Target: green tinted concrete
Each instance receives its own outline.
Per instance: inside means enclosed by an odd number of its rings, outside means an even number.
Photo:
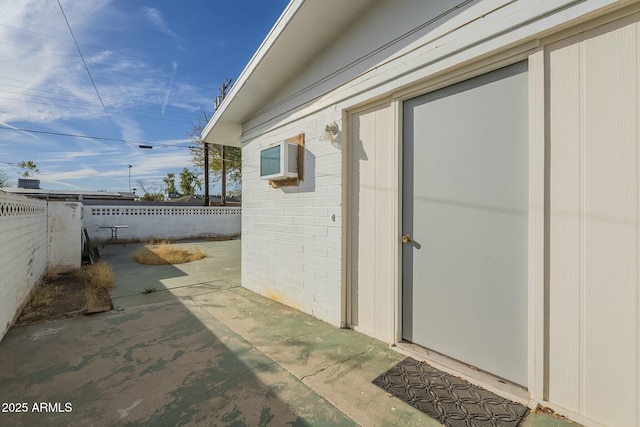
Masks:
[[[31,411],[33,402],[72,403],[72,412],[52,413],[0,414],[0,425],[105,425],[196,425],[273,426],[290,425],[439,426],[437,422],[371,384],[371,380],[405,357],[379,341],[350,330],[341,330],[297,311],[238,287],[240,240],[224,242],[188,242],[183,245],[197,245],[209,255],[205,260],[178,266],[141,266],[131,261],[130,254],[136,249],[135,245],[105,247],[102,257],[113,266],[117,283],[112,295],[117,310],[107,313],[11,330],[0,344],[0,394],[2,401],[28,403]],[[529,415],[522,425],[526,427],[560,427],[570,425],[565,421],[546,415]],[[147,287],[155,287],[157,292],[141,294]]]
[[[101,256],[112,265],[117,285],[110,293],[116,310],[137,305],[163,301],[222,290],[240,286],[240,239],[226,241],[193,241],[177,242],[173,244],[187,249],[193,247],[201,249],[207,256],[203,259],[196,262],[174,265],[143,266],[134,261],[131,255],[143,244],[129,244],[125,247],[118,245],[111,245],[101,249]],[[146,289],[154,290],[156,292],[144,294]]]

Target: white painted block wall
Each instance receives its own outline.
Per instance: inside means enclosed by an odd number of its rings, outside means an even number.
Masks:
[[[242,286],[310,314],[329,323],[339,326],[343,320],[341,310],[342,293],[341,282],[341,229],[342,225],[341,200],[341,145],[319,140],[325,124],[336,121],[342,129],[340,114],[335,112],[323,112],[246,142],[243,149]],[[259,178],[259,150],[271,144],[299,134],[305,132],[304,179],[299,186],[271,188],[268,182]]]
[[[181,239],[203,237],[232,236],[239,236],[241,228],[241,207],[151,207],[147,206],[139,207],[128,205],[101,205],[99,206],[85,206],[83,223],[93,241],[99,242],[109,240],[111,236],[111,229],[105,227],[124,225],[129,227],[118,230],[118,239],[136,239],[145,240],[153,238],[160,239]]]
[[[43,275],[47,266],[47,206],[46,202],[15,195],[8,194],[0,190],[0,339],[4,336],[36,283]]]
[[[57,201],[48,203],[48,235],[47,239],[48,249],[48,268],[54,268],[60,271],[69,271],[80,267],[82,258],[82,203]]]

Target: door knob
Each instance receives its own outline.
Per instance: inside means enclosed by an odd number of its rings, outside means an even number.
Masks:
[[[407,235],[403,235],[401,238],[402,243],[407,243],[412,242],[412,238],[410,234],[405,234]]]

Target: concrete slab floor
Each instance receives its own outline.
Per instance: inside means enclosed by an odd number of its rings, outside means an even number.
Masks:
[[[0,401],[7,404],[0,408],[0,426],[97,426],[127,425],[260,426],[339,426],[358,425],[439,426],[436,421],[371,384],[371,380],[405,357],[381,342],[350,330],[342,330],[239,287],[240,240],[224,242],[189,242],[180,244],[200,246],[210,256],[198,262],[165,268],[141,266],[129,260],[135,245],[106,247],[101,253],[114,269],[117,284],[112,296],[117,309],[112,312],[10,330],[0,345]],[[524,427],[560,427],[570,425],[567,421],[544,415],[531,414],[522,422]],[[157,292],[143,295],[144,288],[156,286]],[[24,407],[9,403],[26,403],[26,412],[16,412]]]

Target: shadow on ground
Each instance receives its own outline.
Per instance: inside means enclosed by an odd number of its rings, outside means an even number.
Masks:
[[[204,310],[190,297],[237,287],[239,283],[239,241],[197,243],[209,256],[203,260],[179,266],[139,266],[128,257],[137,246],[105,247],[102,258],[111,264],[116,276],[116,287],[111,295],[117,311],[100,315],[12,329],[0,345],[0,393],[3,402],[27,403],[28,413],[0,413],[0,425],[19,425],[158,425],[349,425],[351,420],[281,367]],[[149,287],[156,288],[156,292],[145,295],[140,292]],[[33,410],[43,408],[46,413]]]
[[[439,426],[436,421],[399,400],[392,398],[370,382],[405,357],[383,343],[350,330],[339,329],[240,287],[240,240],[222,242],[188,242],[180,244],[198,246],[209,256],[197,262],[173,266],[141,266],[129,258],[138,245],[105,247],[102,257],[113,267],[117,285],[111,295],[115,308],[112,312],[11,329],[0,344],[0,401],[21,405],[4,406],[0,412],[0,426],[98,426],[131,425],[173,426],[347,426],[351,425],[418,426]],[[567,425],[549,416],[530,415],[523,425],[527,427]],[[155,287],[157,292],[142,294],[148,287]]]

